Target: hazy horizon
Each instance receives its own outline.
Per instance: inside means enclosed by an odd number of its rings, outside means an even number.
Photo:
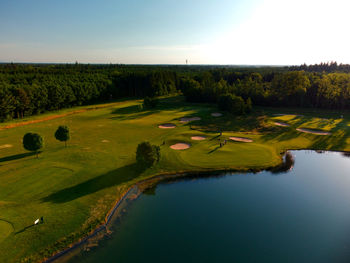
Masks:
[[[333,61],[340,63],[350,63],[350,55],[347,51],[350,41],[350,37],[345,33],[350,20],[347,15],[350,5],[346,0],[325,1],[307,0],[285,1],[271,0],[224,0],[217,2],[206,0],[179,1],[175,2],[168,0],[152,0],[145,2],[138,0],[122,1],[102,0],[51,1],[39,0],[32,2],[21,0],[5,0],[0,2],[0,61],[4,63],[10,62],[19,63],[71,63],[110,64],[173,65],[184,65],[187,59],[190,65],[262,65],[267,66],[311,64]]]

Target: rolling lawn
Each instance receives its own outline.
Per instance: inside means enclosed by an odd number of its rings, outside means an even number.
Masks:
[[[309,149],[350,151],[350,122],[348,113],[344,115],[344,119],[340,119],[337,114],[327,112],[292,115],[274,116],[279,110],[268,110],[260,109],[248,116],[237,117],[224,113],[223,117],[212,117],[210,113],[219,111],[214,105],[196,104],[185,103],[182,97],[161,98],[159,106],[151,110],[140,110],[141,100],[122,101],[108,104],[85,111],[83,107],[79,107],[79,112],[58,118],[2,130],[8,123],[0,124],[0,262],[37,262],[68,246],[103,222],[106,215],[118,198],[132,185],[142,179],[163,173],[168,173],[230,169],[238,170],[261,169],[277,165],[281,162],[281,153],[287,149]],[[135,162],[136,145],[145,140],[161,146],[161,161],[151,169],[145,169]],[[36,132],[44,137],[45,145],[38,159],[32,154],[24,150],[21,142],[23,135],[28,132]],[[67,148],[53,137],[58,125],[67,125],[72,133]],[[295,128],[304,128],[322,130],[332,132],[329,137],[298,132]],[[191,148],[179,151],[173,150],[169,146],[178,142],[185,142],[191,144]],[[234,142],[229,140],[230,136],[253,138],[253,143]],[[179,118],[199,115],[201,120],[188,123],[180,123]],[[177,127],[173,129],[161,129],[157,126],[163,123],[174,123]],[[33,226],[34,219],[44,216],[44,224]],[[205,136],[207,140],[193,141],[190,137],[196,135]],[[288,123],[291,127],[279,127],[273,124],[277,121]],[[227,144],[220,148],[219,143],[228,140]],[[39,120],[41,116],[34,116],[32,120]],[[76,109],[61,111],[66,114]],[[58,113],[45,114],[45,118]],[[224,132],[219,136],[218,130]]]

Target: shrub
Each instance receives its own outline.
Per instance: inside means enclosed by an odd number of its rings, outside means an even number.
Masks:
[[[38,150],[40,150],[43,146],[43,139],[39,134],[35,133],[28,133],[24,135],[23,140],[23,146],[26,150],[31,151],[36,153],[37,159],[38,157]]]
[[[147,166],[151,166],[155,163],[159,161],[160,157],[160,147],[155,145],[152,145],[148,142],[143,142],[138,145],[136,153],[136,161],[140,163]]]

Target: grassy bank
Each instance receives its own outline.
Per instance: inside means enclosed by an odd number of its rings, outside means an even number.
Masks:
[[[323,111],[321,116],[314,114],[274,116],[280,111],[275,109],[261,109],[247,117],[236,117],[225,114],[221,117],[213,117],[210,113],[218,111],[213,105],[193,104],[186,104],[181,97],[163,98],[159,106],[153,110],[139,111],[140,101],[135,100],[106,104],[100,107],[71,114],[69,110],[64,111],[64,116],[0,131],[0,262],[38,261],[65,247],[88,233],[103,221],[106,214],[120,195],[133,184],[148,177],[158,174],[200,170],[231,169],[244,170],[265,168],[276,165],[281,161],[280,153],[287,149],[350,150],[350,136],[349,115],[340,120],[337,113]],[[135,162],[135,153],[137,144],[145,140],[161,146],[161,160],[155,167],[146,170]],[[26,132],[37,132],[45,138],[45,146],[38,159],[23,150],[21,139]],[[72,137],[67,148],[53,137],[58,125],[66,125],[70,127]],[[298,132],[295,128],[304,128],[328,131],[333,135],[322,136]],[[182,151],[171,150],[169,146],[178,142],[190,143],[192,148]],[[230,141],[230,136],[253,138],[253,143],[245,143]],[[186,116],[199,116],[201,120],[182,124],[178,119]],[[159,129],[158,125],[163,123],[174,123],[177,127],[173,129]],[[36,218],[44,217],[45,223],[35,227],[31,226]],[[277,121],[286,122],[290,127],[278,127],[273,123]],[[206,136],[204,141],[192,141],[191,136]],[[218,147],[223,140],[227,140],[226,146]],[[40,121],[40,115],[33,118]],[[218,130],[223,131],[220,137]]]

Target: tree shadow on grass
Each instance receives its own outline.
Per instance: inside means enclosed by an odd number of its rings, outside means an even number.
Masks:
[[[140,165],[142,164],[134,163],[129,165],[128,165],[106,173],[71,187],[66,188],[58,191],[47,196],[42,199],[43,202],[59,203],[63,203],[68,202],[87,195],[91,194],[109,187],[115,186],[131,180],[139,176],[147,167]]]
[[[130,114],[139,113],[141,111],[139,107],[139,105],[133,105],[129,106],[120,108],[116,108],[112,110],[111,114]]]
[[[288,127],[282,127],[276,126],[274,127],[274,131],[264,133],[261,138],[264,142],[270,141],[272,140],[276,140],[279,142],[291,140],[297,138],[303,134],[295,129],[310,120],[310,118],[302,116],[295,116],[294,118],[288,121],[289,122],[294,122]],[[280,120],[276,120],[277,122]]]
[[[217,147],[208,152],[208,154],[210,154],[216,151],[220,148],[222,147],[218,146]]]
[[[25,231],[30,228],[35,226],[35,224],[30,224],[32,225],[27,226],[20,230],[16,232],[15,231],[15,235],[19,234]]]
[[[294,127],[276,127],[277,130],[272,132],[268,132],[264,133],[261,137],[261,140],[266,143],[272,140],[276,140],[279,142],[291,140],[301,136],[301,133],[297,131],[296,131]]]
[[[160,98],[158,103],[156,107],[151,109],[146,108],[142,110],[141,104],[133,105],[120,108],[116,108],[112,110],[111,114],[116,115],[109,119],[118,120],[132,120],[149,116],[150,115],[158,113],[165,110],[175,110],[175,109],[179,112],[193,111],[198,105],[195,107],[193,104],[185,102],[182,97],[170,97],[166,98]]]
[[[25,153],[13,155],[0,158],[0,163],[10,161],[21,159],[27,157],[36,155],[36,152],[27,152],[29,153]],[[38,152],[39,154],[42,152]]]
[[[350,129],[344,124],[345,120],[344,120],[340,122],[330,131],[333,135],[325,136],[319,136],[314,140],[312,145],[312,149],[317,149],[336,150],[343,150],[346,148],[347,144],[347,140],[350,136]]]

